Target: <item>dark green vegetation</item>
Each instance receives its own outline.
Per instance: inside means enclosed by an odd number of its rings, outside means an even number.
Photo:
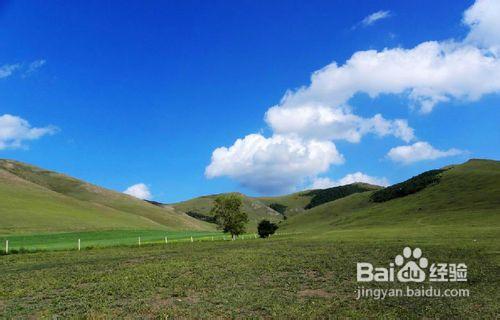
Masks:
[[[258,233],[261,239],[262,238],[266,238],[274,234],[279,227],[278,226],[278,225],[267,220],[262,220],[258,225]]]
[[[285,205],[277,203],[272,203],[268,205],[270,206],[269,207],[283,215],[285,214],[286,210],[288,207]]]
[[[177,212],[171,208],[159,207],[127,195],[102,188],[71,177],[18,162],[9,160],[0,160],[0,234],[10,234],[77,231],[141,229],[160,230],[214,230],[213,225],[192,218],[181,212]]]
[[[196,219],[211,223],[216,223],[216,218],[212,216],[206,215],[193,211],[187,211],[186,214]]]
[[[383,189],[379,190],[371,195],[371,200],[375,202],[383,202],[402,197],[415,193],[425,188],[430,185],[438,183],[442,173],[446,170],[443,169],[437,169],[428,171],[411,178],[401,183],[396,184]]]
[[[234,194],[230,194],[228,195],[221,195],[216,198],[211,212],[217,223],[220,229],[221,229],[226,233],[230,233],[233,239],[237,236],[244,233],[246,229],[245,225],[248,221],[248,216],[246,212],[242,211],[242,200],[241,196]]]
[[[380,187],[367,184],[363,183],[354,183],[352,184],[329,188],[321,190],[311,190],[309,195],[313,195],[309,203],[305,207],[305,209],[310,209],[325,203],[334,201],[338,199],[343,198],[352,194],[375,190],[381,189]]]
[[[304,210],[311,199],[308,191],[280,197],[258,198],[260,205],[278,203],[287,206],[286,213],[291,217],[280,224],[280,233],[296,232],[289,236],[278,236],[265,239],[163,244],[76,251],[56,251],[0,256],[0,314],[7,318],[52,318],[55,314],[67,318],[217,318],[276,318],[293,319],[324,318],[432,318],[451,319],[464,318],[485,319],[496,318],[500,313],[499,273],[500,265],[500,161],[472,160],[464,164],[450,167],[440,174],[440,179],[415,193],[383,202],[375,202],[370,199],[374,191],[357,193]],[[364,261],[386,267],[405,246],[420,247],[429,262],[467,263],[469,280],[464,283],[434,283],[434,288],[470,288],[470,297],[412,298],[356,299],[356,263]],[[363,287],[399,288],[401,284],[372,284]],[[422,284],[409,284],[418,289]]]

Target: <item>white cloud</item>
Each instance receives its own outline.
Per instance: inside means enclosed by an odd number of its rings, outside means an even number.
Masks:
[[[410,49],[397,48],[380,51],[372,50],[356,52],[344,65],[339,66],[334,62],[312,74],[310,86],[287,92],[280,103],[269,111],[276,113],[282,109],[293,110],[293,118],[282,111],[282,122],[288,122],[286,118],[293,122],[294,118],[300,118],[302,114],[307,115],[304,110],[311,114],[311,109],[315,109],[317,114],[329,109],[332,114],[349,114],[350,110],[347,106],[348,101],[357,93],[365,93],[374,98],[382,94],[404,94],[423,112],[430,112],[437,103],[454,99],[477,100],[483,95],[500,91],[500,63],[498,59],[476,47],[452,42],[443,42],[429,41]],[[279,127],[274,118],[267,116],[270,127]]]
[[[374,24],[376,22],[380,20],[388,18],[391,16],[391,12],[389,11],[384,10],[380,10],[369,15],[363,19],[360,23],[364,26],[370,26]]]
[[[408,164],[420,161],[426,160],[430,160],[462,154],[465,153],[461,150],[453,148],[445,151],[439,150],[433,147],[433,146],[426,142],[421,141],[407,146],[401,146],[390,149],[387,155],[391,160],[405,164]]]
[[[212,155],[212,160],[205,173],[208,178],[227,176],[239,182],[243,185],[263,193],[268,192],[273,193],[290,191],[305,179],[327,171],[330,165],[343,163],[343,158],[331,141],[304,140],[297,137],[276,135],[267,138],[259,134],[251,134],[242,139],[238,139],[230,148],[223,147],[217,148]]]
[[[0,67],[0,79],[3,78],[5,78],[11,76],[15,70],[16,70],[21,66],[18,64],[4,64],[4,65]]]
[[[410,107],[415,107],[422,113],[430,113],[438,104],[453,100],[474,101],[485,95],[500,92],[500,64],[498,47],[500,34],[498,2],[479,0],[465,12],[464,21],[471,28],[464,40],[428,41],[411,48],[387,48],[381,51],[371,50],[355,52],[344,64],[332,63],[313,73],[309,85],[287,91],[278,104],[268,109],[264,119],[273,132],[271,139],[260,136],[258,146],[252,148],[240,146],[250,144],[249,138],[239,139],[232,147],[216,149],[212,156],[212,162],[207,168],[207,177],[228,176],[256,190],[291,188],[306,177],[314,177],[320,172],[325,172],[340,154],[336,151],[329,154],[333,159],[322,159],[322,164],[328,164],[319,171],[316,166],[306,166],[311,149],[304,147],[301,153],[289,152],[288,148],[276,142],[275,138],[299,140],[302,147],[312,142],[325,145],[334,141],[343,140],[353,143],[360,142],[365,134],[374,134],[381,137],[394,136],[408,143],[416,140],[414,132],[405,119],[386,119],[379,112],[364,118],[357,115],[349,100],[357,94],[363,93],[372,98],[389,94],[406,98]],[[458,150],[439,151],[418,142],[411,146],[394,148],[391,154],[396,161],[407,162],[418,161],[404,159],[407,148],[422,148],[410,154],[410,158],[439,157],[457,154]],[[278,160],[270,161],[269,167],[264,162],[256,161],[251,157],[262,147],[267,155],[287,154],[287,163]],[[220,166],[224,157],[224,170],[220,169],[218,174],[211,174],[214,167]],[[234,160],[238,164],[233,167],[230,162]],[[251,159],[242,164],[240,159]],[[274,148],[279,148],[281,152],[273,152]]]
[[[17,116],[6,114],[0,116],[0,150],[19,148],[23,147],[23,142],[38,139],[46,135],[50,135],[55,133],[59,130],[53,126],[42,127],[42,128],[31,127],[28,121]]]
[[[463,19],[464,23],[470,27],[470,31],[465,41],[471,43],[487,48],[494,49],[498,55],[499,54],[500,38],[500,1],[496,0],[477,0],[470,8],[465,11]]]
[[[389,186],[389,181],[384,177],[380,178],[367,175],[361,172],[354,172],[356,173],[351,173],[338,180],[333,180],[329,178],[325,177],[316,177],[313,181],[311,185],[311,189],[323,189],[337,186],[341,186],[350,184],[358,182],[368,183],[369,184],[383,186]]]
[[[46,60],[40,59],[32,62],[28,64],[24,63],[10,64],[5,64],[2,66],[0,66],[0,78],[6,78],[12,75],[16,72],[21,73],[21,76],[24,77],[28,76],[46,64]]]
[[[24,76],[28,76],[46,64],[46,60],[42,59],[34,61],[33,62],[29,64],[24,74]]]
[[[297,134],[306,138],[328,140],[344,140],[355,143],[359,142],[364,135],[368,133],[373,133],[379,136],[383,136],[392,135],[408,142],[414,139],[414,130],[408,126],[407,121],[402,119],[388,120],[377,114],[371,118],[365,118],[357,116],[342,108],[332,108],[321,106],[305,105],[290,108],[278,106],[270,108],[266,114],[266,120],[276,134]]]
[[[148,186],[143,183],[138,183],[127,188],[123,193],[127,194],[134,197],[141,199],[146,199],[148,200],[152,198],[152,195],[148,187]]]

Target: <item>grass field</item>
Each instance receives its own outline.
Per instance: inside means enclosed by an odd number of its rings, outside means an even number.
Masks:
[[[383,233],[362,234],[363,242],[352,231],[349,235],[333,233],[313,238],[309,235],[240,241],[180,243],[171,246],[147,245],[139,248],[117,247],[78,252],[74,251],[48,252],[4,256],[0,258],[0,273],[3,279],[0,285],[0,311],[6,318],[30,316],[40,318],[62,317],[113,318],[121,317],[144,318],[283,318],[294,319],[336,317],[375,318],[495,318],[500,312],[498,284],[498,245],[495,240],[487,237],[478,242],[472,240],[479,235],[467,231],[463,237],[450,241],[447,234],[427,233],[423,244],[421,235],[400,233],[389,236]],[[469,288],[471,293],[468,298],[389,298],[378,300],[368,298],[356,299],[356,262],[367,261],[381,265],[389,263],[406,245],[420,246],[426,257],[434,261],[464,261],[469,267],[468,283],[441,283],[434,286],[441,288]]]
[[[78,239],[81,239],[81,249],[115,246],[123,246],[138,245],[139,237],[141,238],[141,244],[156,243],[164,243],[166,236],[168,242],[190,241],[191,236],[195,240],[210,240],[213,238],[216,240],[230,239],[221,232],[214,232],[192,231],[188,232],[180,231],[146,230],[113,230],[109,231],[72,232],[64,233],[31,234],[23,235],[18,235],[0,236],[0,251],[5,252],[5,240],[9,240],[9,245],[10,253],[43,250],[71,250],[77,248]]]
[[[252,239],[232,241],[175,241],[193,236],[198,240],[207,240],[221,235],[211,230],[196,232],[143,229],[139,231],[121,230],[61,233],[8,234],[11,245],[22,242],[35,249],[48,249],[31,253],[0,256],[0,314],[7,318],[118,318],[272,318],[295,319],[324,318],[391,318],[492,319],[500,317],[500,241],[500,163],[496,161],[473,160],[443,172],[440,182],[414,194],[380,203],[370,201],[370,192],[354,194],[310,209],[296,212],[280,224],[279,232],[294,234],[262,239]],[[464,263],[468,266],[467,282],[430,283],[436,289],[469,289],[469,297],[389,297],[385,299],[357,298],[356,262],[366,262],[387,267],[406,246],[419,247],[429,262]],[[266,199],[265,201],[283,201],[291,208],[302,205],[307,199],[300,194]],[[403,288],[406,284],[395,283],[363,283],[364,288]],[[78,237],[93,249],[58,251],[53,249],[75,248]],[[408,284],[412,288],[429,287],[429,282]],[[173,241],[167,245],[161,242],[165,235]],[[144,245],[136,245],[140,235]],[[45,241],[46,248],[35,247]]]

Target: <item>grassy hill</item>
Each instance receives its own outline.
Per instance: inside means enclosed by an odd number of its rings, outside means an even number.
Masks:
[[[247,212],[249,219],[248,229],[252,231],[256,229],[256,224],[263,219],[267,219],[271,221],[281,221],[283,217],[280,213],[270,208],[264,203],[256,198],[248,197],[242,194],[238,194],[242,197],[243,205],[243,211]],[[179,211],[185,212],[191,215],[196,215],[211,216],[210,210],[213,206],[214,199],[220,195],[208,195],[169,205]]]
[[[296,214],[283,222],[280,231],[296,231],[300,232],[263,239],[248,238],[235,241],[211,241],[211,233],[202,241],[160,244],[163,233],[147,235],[158,244],[133,245],[138,236],[144,236],[143,232],[131,234],[128,246],[76,251],[54,251],[4,255],[0,259],[0,273],[4,276],[0,286],[0,312],[7,318],[44,318],[56,316],[66,318],[225,318],[271,318],[308,319],[312,318],[457,319],[498,319],[500,295],[498,284],[500,261],[498,239],[500,235],[500,161],[472,160],[464,164],[450,167],[425,183],[415,177],[399,185],[405,192],[389,192],[390,197],[383,196],[381,202],[375,202],[371,196],[379,190],[352,194]],[[355,298],[361,284],[356,281],[356,263],[363,261],[386,267],[407,246],[420,248],[430,263],[465,263],[468,269],[467,282],[382,283],[376,282],[362,284],[366,289],[377,288],[415,289],[432,287],[441,290],[470,290],[470,295],[458,297],[419,297]],[[281,197],[265,198],[273,202],[279,201],[292,207],[304,208],[312,197],[305,192]],[[184,209],[195,206],[209,211],[212,196],[188,200]],[[86,243],[95,237],[79,234],[69,236],[68,242],[82,237]],[[106,231],[110,246],[114,244],[115,236]]]
[[[375,191],[354,194],[341,199],[318,206],[290,218],[283,226],[285,230],[319,233],[356,230],[360,236],[364,231],[373,233],[376,228],[382,233],[390,234],[390,229],[404,230],[408,233],[412,232],[424,234],[430,232],[463,232],[467,228],[480,228],[484,234],[499,235],[500,229],[500,162],[491,160],[471,160],[461,165],[450,166],[440,174],[439,182],[434,183],[415,193],[383,202],[378,203],[373,201],[372,196]]]
[[[377,190],[381,189],[381,187],[364,183],[352,183],[352,184],[322,189],[318,189],[308,190],[287,195],[272,197],[262,197],[254,198],[269,206],[282,208],[284,214],[288,217],[315,207],[319,205],[339,199],[355,193]]]
[[[0,215],[2,222],[0,226],[0,234],[36,232],[55,232],[127,229],[185,230],[212,230],[213,226],[168,208],[161,208],[127,195],[102,188],[68,176],[11,160],[0,160]]]
[[[304,211],[305,206],[309,204],[313,196],[313,192],[317,190],[307,190],[303,191],[286,195],[270,197],[259,197],[253,198],[269,206],[274,204],[278,204],[286,207],[284,213],[287,217]]]

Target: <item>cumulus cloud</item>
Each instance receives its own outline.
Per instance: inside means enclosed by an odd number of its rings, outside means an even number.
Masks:
[[[269,108],[265,115],[265,121],[273,132],[271,139],[258,135],[260,143],[267,146],[260,153],[275,155],[273,148],[288,149],[274,139],[294,139],[305,147],[311,142],[335,147],[333,141],[344,140],[353,143],[359,143],[366,134],[373,134],[380,137],[393,136],[407,143],[417,141],[414,131],[405,119],[387,119],[378,112],[366,117],[359,116],[350,101],[357,94],[362,93],[374,98],[384,95],[395,95],[408,99],[408,106],[428,114],[439,104],[454,100],[475,101],[485,95],[500,92],[500,63],[499,58],[500,10],[496,10],[499,1],[479,0],[464,13],[464,23],[471,28],[463,40],[427,41],[412,48],[388,48],[381,50],[356,51],[343,65],[333,62],[312,74],[309,85],[286,92],[279,103]],[[212,161],[206,172],[208,177],[227,176],[257,190],[272,189],[277,185],[281,190],[286,185],[293,186],[306,177],[312,177],[327,170],[330,164],[337,161],[324,159],[322,163],[327,163],[326,169],[317,170],[315,166],[309,166],[310,160],[306,153],[312,152],[310,148],[303,148],[304,153],[286,152],[290,166],[283,165],[286,169],[281,170],[281,161],[271,162],[279,167],[271,176],[264,162],[239,160],[251,158],[256,151],[250,151],[240,145],[250,143],[248,136],[228,148],[220,148],[214,151]],[[412,145],[394,148],[389,154],[392,158],[405,163],[419,160],[405,160],[407,152],[412,159],[440,157],[456,154],[458,149],[440,151],[423,142],[418,142]],[[220,170],[218,174],[211,174],[213,167],[218,167],[223,155],[236,161],[235,166],[224,164],[232,170]],[[329,155],[339,158],[337,149]],[[408,151],[415,149],[415,154]]]
[[[380,10],[369,15],[363,19],[360,23],[362,25],[366,27],[366,26],[370,26],[374,24],[376,22],[380,20],[388,18],[391,16],[391,12],[386,10]]]
[[[358,182],[366,183],[374,185],[385,186],[389,186],[389,181],[384,177],[381,178],[377,177],[370,176],[361,172],[354,172],[356,173],[351,173],[338,180],[333,180],[327,177],[318,177],[314,179],[311,185],[311,189],[323,189],[338,186],[346,185]]]
[[[306,178],[312,177],[329,169],[330,165],[343,163],[343,157],[337,150],[335,145],[329,141],[304,140],[298,137],[277,135],[267,138],[259,134],[252,134],[238,140],[230,147],[220,147],[213,152],[210,165],[206,169],[205,173],[208,178],[227,176],[241,183],[242,185],[263,193],[268,192],[272,193],[290,191]]]
[[[408,164],[420,161],[427,160],[432,160],[444,157],[459,155],[465,153],[461,150],[453,148],[448,150],[441,151],[435,148],[427,142],[420,141],[415,143],[411,145],[404,146],[400,146],[390,149],[387,155],[392,161],[399,162],[404,164]]]
[[[15,71],[21,66],[18,64],[4,64],[4,65],[0,67],[0,79],[8,77],[12,75],[14,71]]]
[[[148,186],[143,183],[138,183],[127,188],[123,193],[127,194],[134,197],[141,199],[146,199],[148,200],[152,198],[152,195],[148,187]]]
[[[344,140],[355,143],[359,142],[365,134],[371,133],[381,136],[391,135],[399,138],[406,142],[408,142],[414,139],[414,131],[404,119],[389,120],[385,119],[382,115],[378,114],[370,118],[364,118],[353,114],[342,108],[331,108],[323,106],[314,106],[306,104],[291,108],[279,106],[272,107],[267,112],[265,117],[267,122],[276,134],[297,134],[305,138],[329,140]]]
[[[500,41],[500,1],[496,0],[477,0],[471,7],[464,12],[463,22],[470,27],[470,31],[466,38],[466,42],[478,45],[482,47],[493,49],[498,56],[499,51]]]
[[[279,104],[269,111],[276,113],[282,109],[295,110],[294,118],[300,117],[296,113],[310,112],[314,108],[319,115],[329,108],[333,114],[350,111],[345,104],[357,93],[365,93],[374,98],[382,94],[391,94],[406,95],[412,103],[425,113],[430,112],[437,103],[455,99],[476,100],[485,94],[500,92],[500,63],[498,59],[479,48],[450,41],[446,42],[428,41],[410,49],[396,48],[379,51],[373,50],[355,52],[345,64],[340,66],[335,62],[312,74],[310,85],[287,93]],[[270,127],[278,126],[272,117],[267,117]],[[285,112],[281,112],[284,118],[288,116]],[[280,122],[286,122],[285,118]]]
[[[38,128],[36,127],[32,127],[28,121],[19,117],[8,114],[0,115],[0,150],[9,149],[22,148],[25,141],[35,140],[47,135],[52,135],[58,131],[57,127],[51,126]]]

